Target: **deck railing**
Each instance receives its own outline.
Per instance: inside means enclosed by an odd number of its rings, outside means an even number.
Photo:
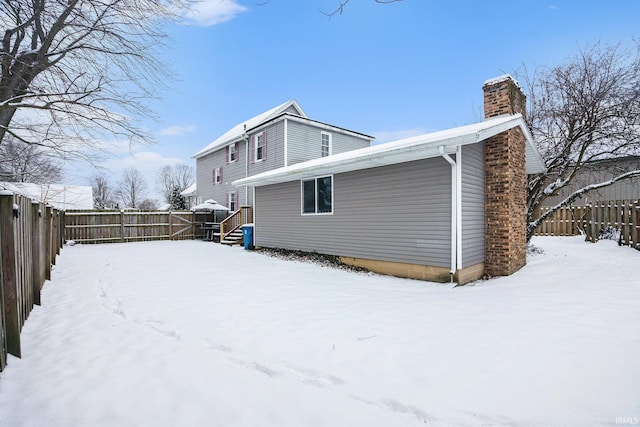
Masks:
[[[220,234],[221,240],[223,240],[243,225],[253,222],[253,210],[252,206],[241,206],[240,209],[235,212],[228,217],[220,223]]]

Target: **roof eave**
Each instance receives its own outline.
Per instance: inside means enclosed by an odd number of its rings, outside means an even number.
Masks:
[[[521,115],[514,115],[487,123],[486,127],[474,132],[471,131],[451,136],[437,132],[394,142],[397,146],[390,149],[386,144],[375,146],[310,161],[282,168],[234,181],[232,185],[241,186],[263,186],[316,176],[327,173],[341,173],[439,156],[439,147],[443,146],[447,154],[455,153],[455,147],[479,142],[515,127],[521,127],[526,140],[527,173],[541,173],[544,169],[544,164],[533,143],[533,138]],[[362,155],[353,157],[352,153],[362,152]]]

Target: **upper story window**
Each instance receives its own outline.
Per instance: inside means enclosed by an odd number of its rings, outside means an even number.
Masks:
[[[227,164],[233,162],[237,161],[239,158],[239,142],[226,146],[226,162]]]
[[[333,214],[333,184],[332,186],[333,176],[326,176],[325,177],[313,178],[315,179],[302,180],[301,186],[302,196],[302,214]]]
[[[232,162],[237,160],[237,157],[236,144],[231,144],[229,147],[229,154],[228,159],[229,157],[229,162]]]
[[[213,172],[213,183],[216,184],[221,184],[222,182],[222,167],[218,167],[220,168],[215,168]]]
[[[255,135],[254,142],[255,155],[254,156],[255,161],[259,161],[264,159],[265,157],[265,136],[264,132],[259,134]]]
[[[325,157],[331,155],[331,150],[332,136],[330,133],[322,131],[321,134],[321,157]]]

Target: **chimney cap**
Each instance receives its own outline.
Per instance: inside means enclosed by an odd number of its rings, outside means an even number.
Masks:
[[[516,80],[509,74],[505,74],[489,79],[484,82],[483,87],[495,85],[504,81],[508,81],[510,80],[516,87],[521,88],[521,87],[517,80]]]

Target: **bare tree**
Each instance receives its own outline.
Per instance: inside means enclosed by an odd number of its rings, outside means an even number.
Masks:
[[[193,168],[191,166],[183,164],[178,164],[173,166],[169,165],[163,166],[157,173],[156,184],[157,190],[161,192],[166,203],[171,203],[172,199],[172,193],[176,188],[181,192],[193,184],[194,178]]]
[[[56,183],[62,180],[62,169],[55,154],[39,146],[24,143],[13,138],[9,137],[3,144],[0,144],[0,174],[3,180],[14,182],[44,183],[45,184]]]
[[[337,4],[336,8],[329,12],[320,11],[325,15],[329,17],[336,15],[342,15],[345,7],[352,0],[337,0]],[[403,0],[373,0],[377,3],[382,4],[386,4],[398,2]],[[269,0],[264,0],[260,2],[256,4],[262,6],[271,2]]]
[[[530,178],[528,198],[528,239],[532,236],[537,226],[547,217],[561,207],[570,204],[577,198],[589,191],[606,186],[621,180],[640,176],[640,170],[625,171],[603,182],[597,182],[573,191],[561,202],[543,215],[539,215],[539,208],[546,198],[557,195],[572,182],[580,170],[597,160],[618,158],[640,153],[640,42],[632,52],[625,51],[620,45],[612,46],[597,43],[581,50],[565,64],[539,70],[532,75],[526,76],[530,95],[530,112],[527,119],[545,161],[547,172]]]
[[[144,193],[146,192],[147,186],[141,173],[138,169],[132,168],[127,168],[123,173],[121,181],[117,184],[116,195],[122,203],[122,207],[133,208],[139,208],[140,203],[146,198]]]
[[[190,0],[11,0],[1,2],[2,43],[0,47],[0,145],[8,134],[27,143],[46,145],[76,156],[87,152],[78,149],[89,146],[96,147],[100,145],[97,141],[108,136],[112,138],[143,141],[147,137],[136,124],[134,118],[150,114],[143,103],[156,95],[156,88],[161,87],[169,74],[166,68],[157,58],[165,36],[162,30],[163,20],[176,18],[184,4]]]
[[[321,12],[324,14],[330,17],[336,15],[342,15],[344,10],[344,7],[352,0],[339,0],[337,8],[330,12]],[[373,0],[377,3],[382,4],[386,4],[398,2],[403,0]]]
[[[94,202],[94,208],[102,210],[116,207],[115,192],[109,183],[105,175],[99,174],[92,177],[90,181],[92,187]]]
[[[158,209],[158,207],[156,201],[151,199],[146,198],[139,203],[138,208],[144,210],[148,210],[150,211]]]

